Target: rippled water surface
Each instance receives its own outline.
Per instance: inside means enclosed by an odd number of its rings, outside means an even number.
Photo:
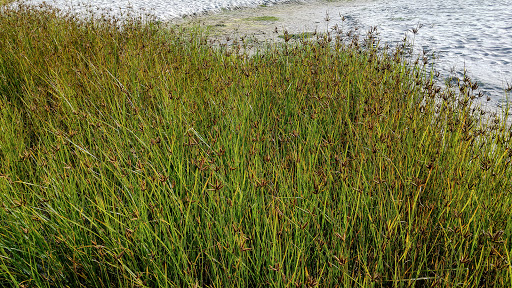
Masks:
[[[376,0],[374,1],[350,1],[340,2],[335,6],[331,8],[331,12],[337,12],[347,16],[354,25],[371,26],[378,26],[383,39],[398,39],[403,38],[405,32],[417,27],[421,27],[416,36],[409,32],[408,37],[414,37],[415,46],[437,55],[436,66],[447,76],[453,68],[460,74],[466,68],[470,76],[478,81],[483,90],[490,95],[494,104],[501,106],[505,100],[504,88],[512,84],[512,0],[489,1],[473,0],[460,1],[456,0],[441,0],[421,1],[399,0]]]
[[[99,13],[105,13],[117,16],[133,11],[145,13],[150,13],[156,16],[162,20],[166,20],[183,16],[213,11],[222,11],[222,9],[231,9],[245,7],[253,7],[259,5],[269,5],[279,3],[287,2],[287,0],[24,0],[24,2],[35,4],[39,4],[45,2],[53,6],[61,8],[70,8],[83,13],[90,13],[91,7]]]
[[[111,14],[118,15],[124,11],[138,11],[152,14],[162,20],[172,20],[178,17],[211,11],[219,12],[225,9],[256,6],[264,4],[278,4],[268,8],[242,9],[235,11],[225,11],[217,15],[227,14],[224,17],[249,17],[256,12],[262,15],[275,15],[279,20],[272,22],[259,24],[258,29],[271,31],[278,26],[305,30],[322,29],[336,24],[365,29],[377,25],[382,39],[387,42],[399,42],[407,32],[409,39],[413,39],[416,49],[436,54],[436,66],[442,73],[443,77],[448,77],[453,70],[459,76],[466,68],[470,77],[477,80],[484,92],[490,96],[492,105],[501,106],[505,101],[505,88],[512,84],[512,0],[464,0],[436,0],[422,1],[400,0],[345,0],[329,1],[313,0],[297,1],[275,0],[135,0],[131,1],[107,0],[48,0],[47,3],[62,8],[70,8],[83,13],[90,10],[107,11]],[[416,35],[410,32],[412,28],[421,27]],[[30,0],[29,3],[40,4],[43,0]],[[326,12],[331,20],[325,23]],[[342,24],[342,15],[346,19]]]

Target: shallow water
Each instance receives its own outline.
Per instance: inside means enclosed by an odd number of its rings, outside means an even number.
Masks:
[[[219,12],[226,9],[233,9],[245,7],[255,7],[259,5],[269,5],[288,2],[290,0],[23,0],[25,3],[36,4],[46,3],[59,8],[71,8],[75,11],[85,14],[91,13],[91,8],[98,13],[104,13],[113,16],[122,16],[134,11],[139,12],[144,14],[148,13],[153,15],[162,20],[167,20],[188,15],[196,15],[208,12]]]
[[[217,12],[202,16],[194,17],[194,19],[224,32],[235,31],[239,34],[252,34],[265,39],[277,39],[276,29],[281,32],[285,29],[292,33],[317,30],[321,32],[337,24],[347,28],[359,27],[362,32],[372,26],[378,26],[381,38],[387,43],[398,43],[407,34],[409,39],[414,41],[415,49],[435,55],[435,64],[444,79],[453,74],[460,77],[466,68],[470,77],[478,81],[483,92],[489,96],[491,106],[499,107],[506,103],[506,95],[505,88],[512,84],[512,0],[483,1],[479,0],[439,0],[421,1],[399,0],[347,0],[327,1],[313,0],[297,1],[275,0],[139,0],[135,1],[93,0],[48,0],[47,3],[60,8],[69,8],[80,13],[90,13],[94,11],[118,16],[131,11],[139,12],[153,15],[161,20],[182,21],[180,17],[188,15],[197,15],[206,12]],[[275,16],[276,20],[260,21],[253,20],[258,16]],[[411,30],[419,27],[418,33],[414,35]],[[36,4],[44,1],[32,0],[28,2]],[[234,9],[241,7],[254,7],[256,8]],[[327,14],[330,21],[325,21]]]
[[[409,33],[409,38],[414,40],[416,48],[437,55],[436,66],[446,77],[453,69],[459,77],[466,68],[469,76],[478,81],[482,90],[491,96],[491,104],[501,107],[506,101],[504,88],[512,84],[512,0],[483,1],[479,0],[435,0],[427,1],[393,0],[377,0],[375,1],[351,1],[334,5],[331,11],[349,15],[354,25],[369,26],[379,26],[382,39],[398,39],[403,38],[405,32],[417,27],[421,27],[416,35]]]

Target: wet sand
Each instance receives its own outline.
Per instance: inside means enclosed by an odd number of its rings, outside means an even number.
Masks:
[[[330,28],[337,24],[342,26],[342,21],[337,8],[346,5],[350,5],[348,1],[317,1],[305,3],[288,3],[276,5],[223,11],[223,12],[197,16],[189,16],[182,19],[172,20],[170,23],[190,25],[199,25],[208,29],[213,36],[221,38],[225,37],[234,38],[232,37],[250,36],[259,41],[266,42],[278,42],[283,41],[282,36],[286,30],[289,34],[311,33],[316,31],[320,33],[326,32]]]

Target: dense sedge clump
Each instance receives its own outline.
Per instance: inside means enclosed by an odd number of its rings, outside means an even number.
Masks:
[[[22,7],[0,11],[0,286],[25,287],[273,287],[467,286],[504,287],[512,284],[510,260],[511,212],[511,130],[502,119],[480,115],[473,103],[475,84],[466,78],[453,87],[441,88],[420,66],[409,64],[401,46],[392,51],[379,47],[372,34],[362,40],[340,29],[305,40],[286,39],[285,43],[246,53],[246,42],[215,45],[199,31],[131,20],[120,26],[112,19],[80,21],[52,10]]]

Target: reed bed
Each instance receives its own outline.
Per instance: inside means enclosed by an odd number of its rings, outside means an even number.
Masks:
[[[80,20],[47,7],[21,7],[0,11],[0,287],[456,287],[508,287],[512,285],[511,248],[511,130],[504,117],[485,115],[475,104],[478,86],[466,77],[443,89],[422,61],[411,61],[405,45],[390,49],[380,46],[372,30],[364,37],[340,28],[305,39],[292,39],[247,53],[247,43],[236,38],[227,43],[214,43],[200,30],[132,20],[119,25],[116,19]]]

